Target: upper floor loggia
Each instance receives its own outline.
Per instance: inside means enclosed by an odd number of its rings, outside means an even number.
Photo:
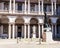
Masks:
[[[46,11],[47,15],[60,15],[60,0],[0,0],[0,15],[1,13],[8,14],[29,14],[36,15],[34,14],[39,15],[44,15],[44,11],[45,13]]]

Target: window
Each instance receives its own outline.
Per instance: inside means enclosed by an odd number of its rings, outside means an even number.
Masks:
[[[18,4],[18,10],[21,11],[22,11],[22,4]]]
[[[4,4],[4,9],[7,10],[9,9],[9,5],[6,1]]]
[[[31,10],[30,8],[31,11],[35,11],[35,5],[33,4],[31,4]]]

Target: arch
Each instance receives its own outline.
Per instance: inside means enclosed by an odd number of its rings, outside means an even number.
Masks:
[[[34,18],[31,18],[30,23],[31,24],[38,24],[38,19]]]
[[[1,18],[1,23],[4,24],[8,24],[9,20],[8,18]]]
[[[34,39],[33,34],[34,34],[33,29],[34,31],[33,27],[35,26],[36,30],[35,28],[36,33],[35,31],[35,36],[37,39],[39,35],[38,34],[38,19],[34,18],[31,18],[30,23],[30,37],[33,37]]]
[[[24,20],[21,18],[17,18],[15,22],[17,23],[15,24],[24,24]]]

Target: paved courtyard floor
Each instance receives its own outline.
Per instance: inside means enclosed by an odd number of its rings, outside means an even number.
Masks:
[[[44,44],[40,44],[36,43],[38,44],[34,43],[21,43],[23,42],[20,43],[16,44],[18,43],[10,44],[0,44],[0,48],[60,48],[60,43],[56,43]]]

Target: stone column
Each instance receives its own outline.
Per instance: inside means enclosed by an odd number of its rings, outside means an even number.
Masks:
[[[15,31],[15,36],[17,39],[17,32],[18,34],[17,29],[17,24],[15,27],[16,31],[15,29],[16,33]]]
[[[10,0],[9,7],[9,13],[11,13],[12,9],[12,0]]]
[[[56,1],[54,2],[55,6],[54,9],[55,7],[55,16],[56,14]]]
[[[38,25],[39,37],[40,39],[40,24],[38,24]]]
[[[9,37],[7,38],[11,39],[11,24],[9,22],[9,30],[8,34],[10,35],[8,35]]]
[[[1,31],[3,35],[3,25],[1,25]]]
[[[13,30],[13,35],[12,33],[13,40],[15,37],[15,26],[14,22],[12,26]]]
[[[39,13],[40,15],[40,0],[38,0],[38,5]]]
[[[53,11],[53,1],[51,2],[52,6],[52,16],[54,14]]]
[[[44,30],[43,32],[44,28],[43,30],[43,23],[42,26],[42,36],[43,34]]]
[[[14,36],[15,32],[15,24],[14,24],[17,17],[15,16],[7,16],[8,20],[9,18],[9,23],[13,24],[12,25],[12,29],[13,27],[12,32],[13,30],[13,35],[12,35],[14,39],[15,34]]]
[[[53,24],[56,24],[58,18],[56,17],[52,17],[50,18],[52,23]],[[56,36],[56,27],[55,25],[55,29],[54,27],[51,28],[54,28],[55,30],[54,34],[53,35],[55,34]],[[55,37],[54,35],[53,37]],[[53,30],[52,31],[53,33]],[[53,25],[52,25],[52,26],[53,26]]]
[[[15,0],[13,0],[13,13],[15,13]]]
[[[53,34],[54,30],[53,31],[54,25],[52,23],[52,36],[53,38]]]
[[[27,3],[26,4],[27,0],[25,0],[25,15],[26,13]]]
[[[25,35],[24,33],[24,38],[26,38],[26,26],[29,22],[30,24],[30,21],[31,17],[25,16],[23,16],[24,22],[24,31]],[[28,27],[29,28],[29,24]],[[30,29],[28,29],[28,30],[29,30]]]
[[[1,6],[2,11],[4,11],[4,1],[3,3],[2,1]]]
[[[22,38],[24,33],[23,28],[23,24],[22,26]]]
[[[26,14],[25,11],[25,4],[23,2],[22,7],[22,12]]]
[[[55,23],[55,38],[57,34],[57,25]]]
[[[24,38],[26,38],[26,24],[24,24]]]
[[[16,3],[15,9],[17,12],[18,8],[18,3]]]
[[[37,5],[35,3],[35,12],[37,12]]]
[[[28,14],[30,14],[30,0],[28,0]]]
[[[30,38],[30,25],[28,23],[28,38]]]
[[[42,1],[42,15],[43,13],[43,7],[44,9],[43,5],[43,3],[44,5],[43,0]]]

